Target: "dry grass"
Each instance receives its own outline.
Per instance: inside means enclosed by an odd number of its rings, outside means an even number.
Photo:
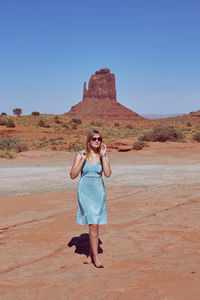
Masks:
[[[127,139],[133,144],[134,142],[143,139],[140,137],[149,136],[146,140],[157,141],[179,141],[184,139],[185,142],[190,141],[198,141],[198,139],[193,136],[196,136],[200,130],[200,121],[187,117],[189,116],[154,120],[123,121],[119,120],[89,120],[74,118],[70,118],[64,115],[45,114],[41,114],[37,116],[30,115],[17,117],[15,116],[0,116],[0,136],[5,137],[9,135],[22,138],[30,150],[39,149],[59,150],[68,151],[76,151],[85,148],[85,138],[88,132],[92,129],[96,129],[100,131],[106,144],[110,146],[121,139]],[[6,129],[6,125],[9,119],[10,120],[15,123],[15,127]]]

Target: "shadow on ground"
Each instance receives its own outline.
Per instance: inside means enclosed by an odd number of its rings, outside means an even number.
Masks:
[[[75,246],[75,253],[82,254],[86,254],[84,255],[89,256],[90,248],[89,234],[88,233],[84,233],[77,237],[73,237],[68,244],[68,248],[69,247]],[[103,253],[103,249],[100,246],[102,243],[100,239],[98,241],[98,253]]]

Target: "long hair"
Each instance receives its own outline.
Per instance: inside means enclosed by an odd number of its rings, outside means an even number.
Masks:
[[[102,139],[102,137],[99,131],[98,131],[94,129],[90,131],[87,136],[86,143],[86,157],[88,158],[90,156],[91,152],[91,148],[90,141],[95,134],[98,134]],[[100,146],[98,149],[99,157],[100,155],[101,143]]]

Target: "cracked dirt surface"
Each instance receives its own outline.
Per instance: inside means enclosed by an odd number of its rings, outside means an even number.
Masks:
[[[122,299],[189,300],[198,300],[200,293],[200,236],[199,232],[200,220],[199,215],[200,207],[199,184],[199,175],[197,169],[199,163],[198,148],[187,149],[178,154],[179,149],[171,148],[163,150],[154,149],[147,152],[111,154],[112,164],[115,174],[106,182],[107,196],[108,224],[100,227],[100,236],[99,253],[105,265],[105,269],[97,269],[92,265],[84,265],[83,262],[88,251],[88,228],[75,223],[77,209],[76,188],[77,183],[73,183],[72,187],[67,186],[65,190],[46,192],[41,193],[39,188],[34,194],[29,191],[25,194],[8,194],[0,198],[1,209],[0,214],[1,221],[0,228],[0,255],[1,259],[0,274],[0,299],[104,299],[111,300]],[[162,171],[160,175],[161,181],[153,169],[151,185],[146,183],[145,172],[137,173],[138,181],[134,180],[134,172],[139,170],[141,165],[147,168],[157,165],[162,170],[162,166],[179,166],[185,170],[190,165],[190,172],[186,174],[182,171],[169,173],[171,169],[163,168],[166,178],[170,178],[168,182],[162,182]],[[38,160],[14,160],[12,166],[36,165]],[[74,154],[69,154],[61,159],[56,158],[56,163],[62,163],[67,156],[65,163],[69,167]],[[41,167],[53,166],[52,161],[42,157],[40,161]],[[10,167],[10,163],[3,162],[3,168]],[[122,176],[124,181],[120,184],[117,176]],[[127,165],[135,170],[127,173]],[[121,169],[118,171],[119,160]]]

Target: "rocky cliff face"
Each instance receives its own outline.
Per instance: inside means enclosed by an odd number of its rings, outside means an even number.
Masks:
[[[88,91],[86,87],[86,82],[84,82],[83,99],[84,100],[88,98],[105,99],[115,100],[116,102],[116,94],[115,79],[115,75],[110,73],[110,69],[105,68],[98,71],[93,75],[91,77],[89,81]]]
[[[88,90],[84,81],[83,94],[83,98],[81,102],[74,106],[72,106],[70,111],[66,115],[73,117],[90,118],[95,119],[93,118],[116,120],[129,120],[144,119],[144,118],[131,110],[122,105],[116,100],[116,96],[115,75],[110,73],[110,71],[107,67],[96,72],[91,77],[89,81]]]
[[[200,110],[198,110],[194,112],[190,112],[190,116],[195,117],[200,117]]]

